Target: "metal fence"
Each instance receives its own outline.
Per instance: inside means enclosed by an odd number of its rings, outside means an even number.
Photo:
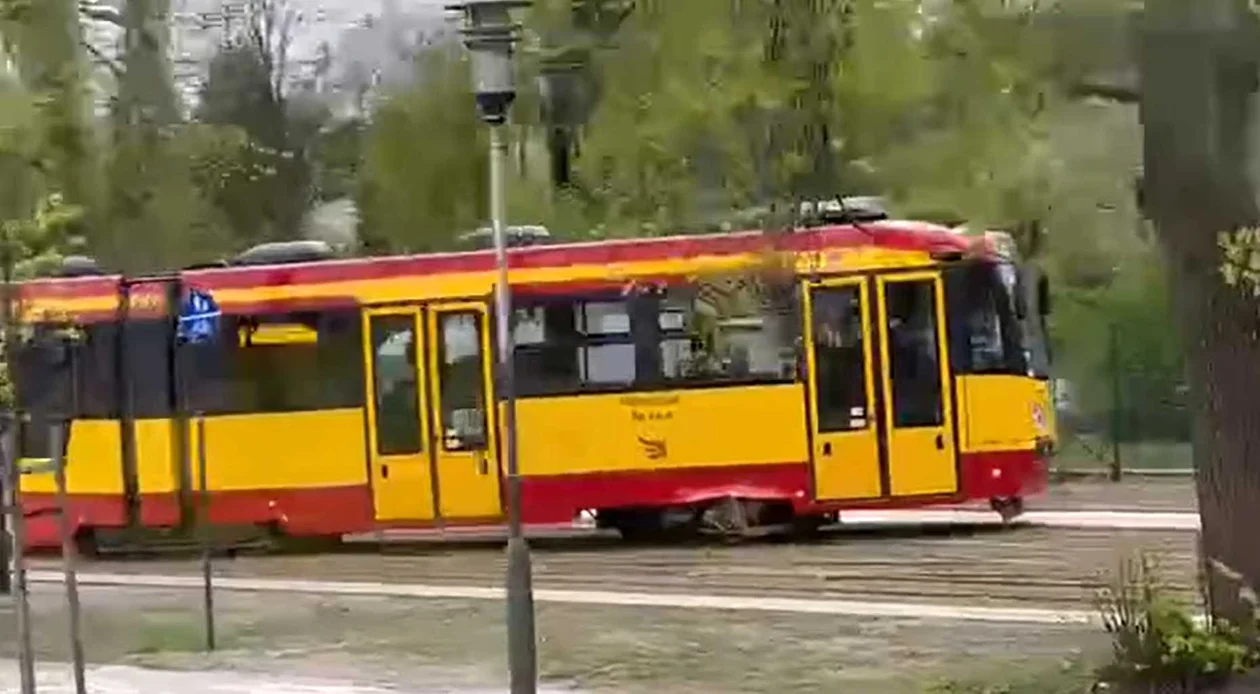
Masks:
[[[1057,471],[1116,475],[1117,471],[1151,475],[1190,475],[1192,468],[1190,439],[1192,418],[1186,386],[1177,376],[1180,370],[1163,364],[1152,366],[1148,359],[1127,359],[1120,335],[1114,330],[1110,337],[1110,347],[1105,366],[1083,384],[1057,380],[1055,387],[1059,445],[1054,464]]]

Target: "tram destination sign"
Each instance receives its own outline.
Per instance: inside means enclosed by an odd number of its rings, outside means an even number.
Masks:
[[[210,293],[202,290],[190,289],[180,307],[177,334],[182,341],[193,344],[209,343],[218,337],[218,328],[221,311]]]

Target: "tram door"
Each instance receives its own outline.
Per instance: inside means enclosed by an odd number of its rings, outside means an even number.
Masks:
[[[434,421],[433,460],[438,486],[437,497],[442,518],[491,519],[501,516],[500,475],[497,454],[496,427],[492,418],[494,410],[487,404],[494,402],[491,363],[490,333],[486,308],[482,303],[464,302],[431,305],[427,315],[430,350],[430,396]]]
[[[380,521],[407,520],[431,520],[435,518],[434,479],[430,457],[431,435],[427,417],[428,403],[423,317],[419,306],[368,310],[364,315],[364,340],[368,363],[367,398],[370,464],[376,519]]]
[[[493,424],[488,419],[491,390],[487,315],[483,303],[461,302],[372,309],[365,313],[364,343],[368,364],[368,419],[371,477],[377,521],[422,521],[440,519],[495,519],[501,514],[500,483]]]
[[[940,275],[934,271],[883,275],[876,277],[880,344],[881,383],[890,493],[895,497],[954,493],[958,486],[954,426],[945,323],[944,300]]]
[[[809,374],[808,384],[813,446],[812,455],[815,495],[820,500],[877,498],[886,493],[882,471],[876,389],[878,370],[875,366],[869,281],[864,278],[845,278],[812,285],[807,293],[808,317],[805,325]]]

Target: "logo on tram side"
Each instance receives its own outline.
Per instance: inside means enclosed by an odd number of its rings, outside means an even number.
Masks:
[[[643,447],[646,455],[651,460],[659,460],[665,458],[668,454],[666,442],[662,439],[650,439],[639,435],[638,440]]]

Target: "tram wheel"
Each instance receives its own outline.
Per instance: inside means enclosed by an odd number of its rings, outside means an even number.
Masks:
[[[618,531],[624,541],[636,543],[651,543],[684,541],[695,536],[699,528],[699,519],[696,513],[673,513],[652,509],[642,510],[620,510],[613,512],[606,512],[601,522],[607,527],[611,527]]]
[[[826,516],[797,516],[792,519],[791,524],[791,533],[795,538],[802,539],[817,539],[821,534],[822,529],[829,523],[830,519]]]
[[[75,550],[77,555],[84,558],[96,558],[99,553],[99,546],[95,532],[92,528],[81,529],[75,536],[74,539]]]
[[[991,500],[991,508],[999,514],[1004,523],[1009,523],[1024,513],[1024,503],[1022,498],[1018,497],[1010,497],[1008,498],[995,498]]]

